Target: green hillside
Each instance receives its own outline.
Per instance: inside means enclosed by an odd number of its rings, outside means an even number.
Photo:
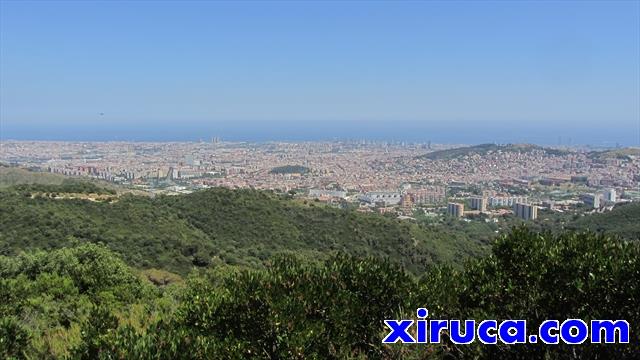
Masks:
[[[306,205],[271,193],[251,190],[212,189],[181,196],[161,196],[152,198],[127,194],[108,201],[92,201],[84,199],[66,199],[35,195],[44,189],[51,191],[51,184],[41,188],[36,186],[10,188],[0,192],[0,251],[4,254],[14,254],[24,249],[53,249],[84,242],[102,243],[122,256],[130,265],[141,268],[162,268],[184,274],[194,266],[205,267],[215,263],[223,263],[261,268],[264,261],[281,252],[293,252],[311,259],[320,260],[338,251],[360,256],[387,257],[413,271],[417,271],[432,263],[443,263],[461,264],[467,257],[483,255],[489,238],[471,240],[464,232],[448,231],[433,231],[416,224],[374,214],[364,214],[349,210],[334,209],[312,202]],[[62,185],[56,190],[63,191]]]
[[[585,216],[569,223],[565,228],[573,230],[588,230],[598,232],[602,232],[613,235],[617,235],[625,239],[634,240],[640,240],[640,203],[628,203],[628,204],[616,206],[612,211]]]
[[[86,192],[90,190],[101,192],[122,192],[131,190],[120,187],[112,183],[100,180],[80,177],[70,177],[59,174],[45,172],[34,169],[28,169],[15,166],[11,166],[0,163],[0,189],[16,186],[26,187],[32,185],[42,186],[41,187],[50,185],[54,186],[59,185],[64,185],[62,192],[68,192],[81,187],[85,189],[79,192]]]
[[[22,184],[33,184],[56,185],[62,184],[66,177],[62,175],[33,171],[18,167],[5,165],[0,163],[0,188],[2,188]]]
[[[509,144],[505,145],[489,144],[481,144],[479,145],[442,150],[431,152],[419,157],[431,160],[449,160],[474,154],[483,155],[493,152],[530,152],[534,150],[539,150],[551,155],[561,155],[566,153],[564,150],[552,149],[530,144]]]
[[[599,151],[594,151],[588,154],[593,159],[605,160],[603,159],[623,159],[627,158],[631,156],[636,157],[640,157],[640,148],[634,147],[629,147],[627,148],[615,149],[611,150]]]

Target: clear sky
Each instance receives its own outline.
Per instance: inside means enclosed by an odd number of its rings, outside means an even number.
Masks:
[[[556,143],[561,135],[564,142],[638,145],[640,141],[640,1],[448,2],[337,2],[246,2],[168,1],[106,2],[0,1],[0,137],[27,139],[76,139],[193,140],[217,135],[225,138],[255,140],[282,139],[378,138],[450,142],[519,142]]]

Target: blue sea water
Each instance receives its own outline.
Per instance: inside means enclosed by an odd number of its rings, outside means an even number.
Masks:
[[[431,122],[393,122],[335,121],[297,122],[293,121],[217,122],[192,122],[134,123],[111,123],[106,121],[101,123],[77,123],[73,124],[47,123],[0,123],[0,139],[31,140],[108,141],[209,141],[213,136],[232,141],[306,141],[359,139],[374,140],[463,144],[494,143],[530,143],[546,145],[640,146],[640,122],[637,128],[620,128],[594,124],[587,126],[564,125],[560,122],[554,125],[519,124],[515,123],[498,124],[479,121],[471,123]]]

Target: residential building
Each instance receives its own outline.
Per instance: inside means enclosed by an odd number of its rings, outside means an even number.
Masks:
[[[520,203],[516,203],[513,205],[513,209],[515,216],[524,220],[535,220],[537,217],[537,206],[526,204]]]
[[[462,217],[464,214],[464,204],[456,203],[449,203],[447,207],[447,214],[451,216],[458,217]]]

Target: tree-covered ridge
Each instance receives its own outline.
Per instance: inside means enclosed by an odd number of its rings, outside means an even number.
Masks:
[[[481,144],[472,146],[434,151],[421,156],[421,158],[432,160],[450,160],[465,156],[476,154],[479,155],[485,155],[491,152],[515,152],[526,153],[536,150],[541,151],[549,155],[562,155],[568,153],[567,151],[542,147],[537,145],[529,144],[511,144],[501,145],[488,143],[490,144]]]
[[[431,263],[461,263],[465,258],[484,254],[489,239],[472,239],[462,232],[436,231],[416,224],[382,216],[332,208],[312,202],[306,205],[272,193],[250,190],[209,189],[188,195],[148,197],[144,196],[122,195],[115,201],[105,202],[30,196],[39,189],[30,184],[29,192],[22,188],[11,188],[0,192],[0,253],[11,255],[23,249],[54,249],[85,241],[102,243],[123,256],[127,263],[138,268],[160,268],[185,274],[194,266],[208,266],[217,262],[254,267],[259,267],[272,256],[283,251],[293,252],[311,259],[323,260],[332,252],[342,251],[353,255],[387,257],[413,271],[419,271]]]
[[[556,236],[520,228],[501,238],[493,245],[490,257],[471,261],[460,271],[445,265],[432,265],[418,278],[385,260],[337,255],[317,264],[289,257],[276,258],[264,269],[243,269],[218,266],[190,279],[185,286],[154,290],[101,246],[89,245],[46,253],[26,254],[16,258],[0,257],[0,316],[0,356],[22,358],[64,357],[94,359],[152,358],[157,359],[275,359],[332,359],[355,358],[384,359],[510,359],[639,358],[640,332],[640,248],[637,242],[628,242],[590,233],[564,233]],[[428,307],[431,319],[528,319],[528,329],[535,329],[543,319],[626,319],[631,325],[631,344],[578,346],[531,344],[511,346],[453,345],[445,334],[442,344],[418,345],[383,345],[380,340],[386,335],[383,319],[413,318],[416,307]]]
[[[136,267],[158,267],[186,273],[190,268],[196,252],[208,244],[208,237],[182,220],[169,209],[146,197],[127,195],[121,196],[116,202],[106,203],[75,199],[58,199],[26,196],[20,191],[2,191],[0,195],[0,251],[5,254],[15,254],[23,249],[57,249],[85,242],[102,243],[123,256],[127,263]]]
[[[332,252],[342,252],[359,256],[387,257],[416,274],[432,263],[462,264],[465,259],[485,255],[488,243],[495,237],[495,226],[480,221],[462,222],[453,219],[437,224],[403,221],[374,214],[364,214],[351,210],[334,209],[313,201],[305,203],[268,192],[249,190],[212,189],[187,195],[150,197],[121,194],[104,201],[91,201],[81,198],[67,198],[64,191],[83,192],[101,192],[91,183],[65,185],[23,185],[0,191],[0,254],[11,255],[25,249],[54,249],[85,242],[102,243],[123,256],[127,263],[138,268],[158,268],[186,275],[193,267],[206,267],[216,263],[260,267],[271,257],[282,252],[293,252],[308,259],[323,260]],[[632,240],[640,239],[640,224],[633,219],[640,218],[640,205],[633,203],[615,208],[612,212],[585,216],[574,219],[563,216],[534,224],[537,229],[605,231]]]
[[[589,210],[578,213],[547,211],[540,211],[537,220],[525,222],[512,216],[506,218],[501,230],[504,231],[512,227],[525,223],[532,229],[539,232],[546,231],[551,231],[555,233],[561,233],[565,231],[592,231],[598,233],[603,233],[612,236],[616,236],[624,240],[631,241],[640,241],[640,222],[636,220],[640,218],[640,203],[634,202],[617,204],[611,211],[598,212],[590,213]],[[465,227],[474,223],[469,223],[464,225]]]
[[[68,194],[72,193],[79,194],[103,194],[116,195],[116,190],[100,186],[92,182],[65,178],[60,184],[22,184],[13,186],[11,189],[25,194],[36,195],[43,195],[48,196],[67,193]]]
[[[464,258],[484,254],[482,242],[454,238],[450,234],[433,232],[416,224],[374,214],[365,214],[350,210],[336,209],[313,202],[301,204],[272,193],[249,190],[216,189],[178,197],[168,197],[163,199],[185,219],[191,224],[211,236],[216,244],[226,251],[232,251],[236,248],[242,251],[237,253],[240,258],[257,258],[263,260],[282,249],[322,259],[328,253],[336,251],[362,256],[388,257],[412,270],[417,270],[432,262],[460,263]]]
[[[603,232],[609,234],[615,234],[625,239],[634,240],[640,240],[640,203],[635,202],[622,205],[616,206],[612,211],[584,216],[577,219],[569,223],[566,228],[573,230],[590,230],[596,232]]]
[[[594,151],[590,152],[589,156],[594,159],[604,160],[607,159],[623,159],[631,157],[640,157],[640,148],[636,147],[629,147],[623,148],[610,150],[598,151]]]

